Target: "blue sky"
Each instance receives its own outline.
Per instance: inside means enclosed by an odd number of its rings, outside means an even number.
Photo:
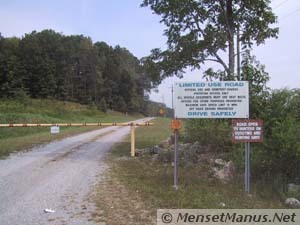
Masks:
[[[158,47],[165,48],[166,37],[163,36],[163,32],[164,26],[159,23],[160,18],[152,13],[149,8],[140,8],[141,0],[48,0],[0,0],[1,5],[0,10],[0,31],[4,37],[17,36],[19,37],[34,30],[53,29],[58,32],[66,34],[82,34],[86,36],[90,36],[94,42],[99,41],[104,41],[113,46],[118,45],[125,47],[138,57],[142,57],[148,55],[151,49]],[[300,59],[299,55],[300,49],[299,39],[300,33],[300,0],[273,0],[272,3],[274,10],[279,19],[280,34],[278,40],[268,40],[264,46],[260,46],[254,49],[254,53],[262,63],[266,65],[266,69],[270,73],[271,79],[269,86],[274,89],[287,87],[292,88],[300,88]],[[171,105],[171,96],[170,87],[177,78],[171,78],[164,81],[159,87],[159,93],[151,93],[151,99]],[[188,71],[184,78],[186,80],[201,80],[201,71]]]
[[[10,36],[21,36],[33,30],[39,31],[48,28],[67,34],[83,34],[92,38],[94,42],[99,41],[104,41],[113,46],[118,44],[129,49],[134,54],[139,57],[146,56],[152,48],[163,45],[165,42],[166,38],[162,36],[163,26],[159,24],[159,17],[152,14],[150,10],[139,6],[142,1],[136,0],[128,0],[126,1],[120,0],[53,0],[49,1],[35,0],[0,0],[1,4],[0,11],[0,31],[5,37]]]

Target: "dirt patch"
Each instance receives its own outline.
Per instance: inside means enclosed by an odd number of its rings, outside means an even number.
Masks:
[[[95,202],[97,209],[92,215],[91,221],[92,220],[98,223],[105,223],[111,225],[135,225],[139,224],[148,225],[152,225],[156,223],[156,210],[150,209],[146,207],[141,198],[139,194],[138,190],[134,191],[130,190],[123,185],[114,173],[112,169],[114,163],[110,162],[109,168],[106,170],[106,174],[96,188],[97,192],[91,197]]]
[[[96,136],[92,138],[85,142],[83,142],[76,146],[72,148],[68,151],[63,153],[64,154],[60,154],[49,161],[48,163],[50,162],[54,162],[65,159],[65,158],[74,153],[80,149],[85,145],[89,144],[95,141],[100,138],[110,134],[116,131],[114,129]]]

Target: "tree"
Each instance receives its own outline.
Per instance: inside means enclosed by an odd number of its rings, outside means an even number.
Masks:
[[[123,113],[127,112],[127,107],[126,102],[125,102],[123,97],[121,96],[115,96],[114,98],[113,105],[113,109],[120,112],[125,112]]]
[[[276,16],[274,15],[270,6],[270,0],[164,0],[143,0],[142,7],[150,7],[153,12],[162,17],[161,22],[166,25],[165,34],[167,38],[168,49],[163,51],[159,49],[153,49],[151,55],[143,60],[146,68],[148,68],[152,78],[158,81],[165,77],[174,75],[181,76],[186,68],[199,69],[201,65],[207,62],[215,62],[221,65],[224,70],[215,72],[210,68],[206,74],[222,79],[231,80],[235,78],[235,63],[236,51],[235,46],[236,42],[240,43],[245,48],[251,48],[254,44],[258,45],[263,44],[265,40],[272,37],[276,38],[278,34],[278,28],[269,27],[276,22]],[[222,58],[225,52],[229,55],[227,61]]]
[[[20,40],[16,38],[3,38],[0,33],[0,97],[15,97],[22,93],[26,93],[23,87],[23,78],[19,75],[20,69],[20,64],[17,55]]]
[[[274,174],[280,174],[292,182],[299,178],[300,164],[300,142],[299,138],[300,130],[300,112],[299,108],[300,102],[300,89],[290,90],[286,89],[272,91],[263,109],[264,114],[262,118],[264,121],[264,139],[263,148],[254,151],[257,159],[256,167],[258,167],[257,172],[259,174],[263,174],[267,172]]]
[[[255,56],[251,55],[250,51],[246,50],[242,55],[243,61],[242,59],[241,75],[242,79],[248,81],[250,86],[249,89],[250,93],[250,118],[260,118],[262,115],[263,110],[262,110],[265,106],[267,102],[270,93],[270,89],[267,87],[267,83],[270,79],[269,75],[265,70],[265,66],[258,61]]]
[[[106,102],[104,98],[100,98],[102,99],[100,100],[98,108],[103,112],[106,113],[107,111],[107,106]]]

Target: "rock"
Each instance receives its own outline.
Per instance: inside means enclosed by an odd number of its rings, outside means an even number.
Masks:
[[[201,147],[200,143],[197,141],[193,143],[190,147],[190,151],[197,153]]]
[[[158,146],[157,145],[150,148],[150,154],[158,154],[163,150]]]
[[[298,199],[294,198],[289,198],[285,200],[285,204],[290,206],[299,207],[300,207],[300,201]]]
[[[230,161],[226,163],[225,164],[223,168],[224,169],[213,168],[214,172],[214,176],[219,179],[223,182],[227,183],[228,182],[234,177],[234,174],[235,170],[234,165],[232,161]]]
[[[220,207],[225,207],[226,205],[226,204],[222,202],[220,203],[219,204]]]
[[[184,160],[189,163],[194,163],[198,162],[198,156],[196,152],[197,150],[197,148],[193,148],[193,146],[194,144],[185,143],[187,144],[182,144],[179,146],[180,154],[180,158]]]
[[[233,178],[234,176],[235,169],[234,164],[232,161],[230,161],[226,163],[224,167],[224,170],[228,177]]]
[[[152,159],[151,157],[152,161],[157,161],[159,157],[159,154],[153,154]]]
[[[293,183],[289,183],[291,184],[288,184],[288,193],[295,193],[300,192],[300,185],[297,185]]]
[[[137,157],[141,157],[144,153],[145,150],[143,149],[135,149],[135,156]]]
[[[167,140],[164,140],[160,142],[158,146],[161,148],[167,149],[170,145],[169,142],[168,138]]]
[[[226,165],[226,162],[222,159],[215,159],[214,163],[217,165],[224,166]]]
[[[224,183],[228,182],[228,180],[225,175],[223,168],[222,170],[216,170],[214,174],[215,177],[223,182],[226,182]]]
[[[200,154],[207,153],[209,149],[208,150],[207,146],[205,146],[201,145],[197,140],[195,143],[191,144],[190,149],[191,151],[197,154]]]
[[[180,144],[179,146],[180,150],[185,150],[190,149],[190,148],[192,144],[190,143],[183,143],[185,144]]]

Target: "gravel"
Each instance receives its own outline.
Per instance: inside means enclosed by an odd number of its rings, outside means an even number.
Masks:
[[[60,141],[56,141],[46,145],[34,148],[30,152],[13,154],[8,159],[0,160],[0,225],[15,225],[72,224],[80,225],[95,224],[89,220],[96,207],[87,199],[93,191],[94,185],[98,182],[106,167],[104,159],[105,155],[111,148],[113,144],[122,140],[130,131],[130,127],[108,127],[105,128],[64,139]],[[51,213],[45,213],[45,209],[51,209],[56,212]]]

